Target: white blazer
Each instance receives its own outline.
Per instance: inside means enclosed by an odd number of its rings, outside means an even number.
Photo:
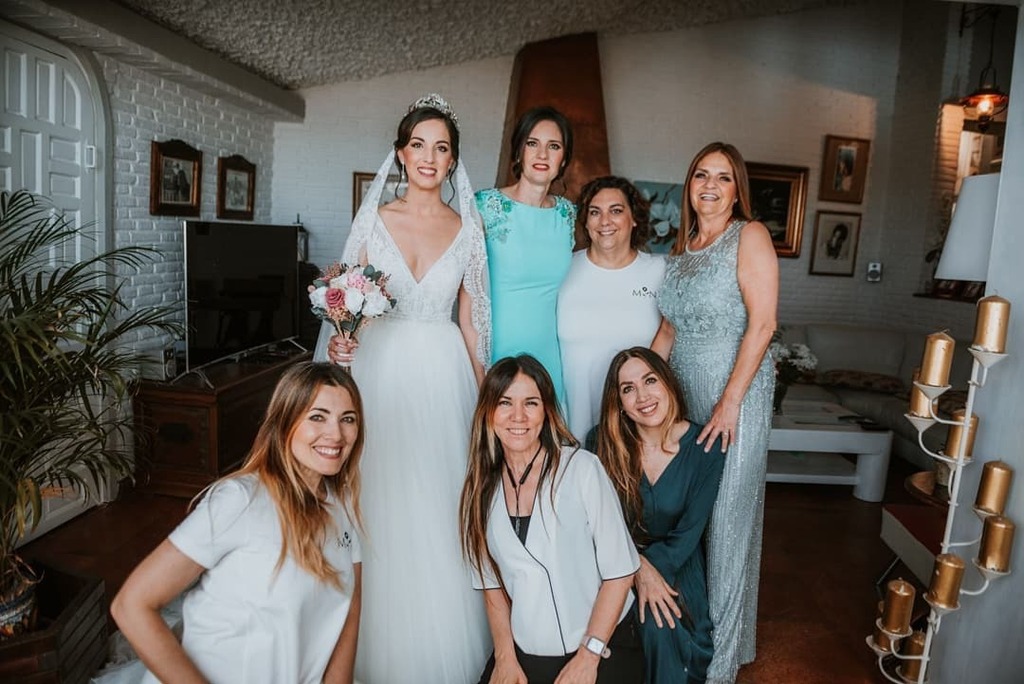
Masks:
[[[514,641],[523,651],[532,655],[561,656],[576,651],[584,635],[602,581],[633,575],[639,568],[639,557],[624,520],[620,503],[612,484],[595,454],[582,449],[562,447],[560,469],[553,475],[556,485],[553,511],[550,493],[551,474],[538,488],[525,546],[520,541],[511,524],[501,488],[496,491],[489,516],[487,535],[488,548],[499,569],[511,602],[511,624]],[[479,573],[474,573],[475,589],[495,589],[501,586],[494,573],[485,567],[482,580]],[[628,596],[619,619],[625,617],[633,602],[632,591]]]

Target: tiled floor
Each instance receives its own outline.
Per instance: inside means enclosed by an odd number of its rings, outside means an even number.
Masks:
[[[765,531],[759,611],[757,661],[741,670],[739,684],[883,684],[873,656],[863,640],[870,630],[877,601],[874,582],[893,556],[879,538],[881,506],[853,499],[850,488],[815,485],[768,484],[766,500]],[[91,511],[25,547],[25,555],[73,571],[103,577],[110,598],[136,563],[163,539],[184,515],[188,500],[130,492],[116,502]],[[909,502],[901,483],[912,470],[895,459],[891,466],[886,501]],[[912,581],[908,572],[898,566],[896,573]]]

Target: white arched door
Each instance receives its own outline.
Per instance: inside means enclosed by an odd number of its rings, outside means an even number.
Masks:
[[[104,179],[103,146],[107,138],[105,103],[96,70],[72,50],[47,38],[0,21],[0,53],[2,57],[0,88],[3,98],[0,114],[0,189],[7,191],[24,189],[50,198],[56,207],[77,225],[85,227],[78,240],[64,245],[64,254],[54,254],[56,260],[74,262],[104,250],[109,241],[105,227],[107,201],[102,192],[108,186]],[[85,496],[45,498],[43,521],[25,541],[42,534],[86,509]],[[109,497],[107,491],[100,491],[92,502]]]

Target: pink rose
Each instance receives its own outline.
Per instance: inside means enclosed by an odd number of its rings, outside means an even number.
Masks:
[[[345,291],[338,288],[328,288],[326,294],[326,303],[329,308],[339,308],[344,306],[345,298]]]
[[[360,273],[350,273],[347,277],[347,287],[356,289],[361,292],[365,292],[369,281],[365,276]]]

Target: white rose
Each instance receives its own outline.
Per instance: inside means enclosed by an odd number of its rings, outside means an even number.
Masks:
[[[359,314],[364,303],[365,297],[358,289],[353,288],[345,289],[345,307],[351,314],[355,315]]]
[[[337,289],[343,289],[347,283],[347,279],[346,275],[342,275],[331,279],[329,282],[329,287]]]
[[[390,308],[390,303],[386,297],[381,294],[379,290],[373,290],[365,296],[365,303],[363,307],[363,314],[367,317],[373,317],[380,316]]]
[[[318,287],[309,293],[309,299],[313,308],[327,309],[326,296],[327,287]]]

